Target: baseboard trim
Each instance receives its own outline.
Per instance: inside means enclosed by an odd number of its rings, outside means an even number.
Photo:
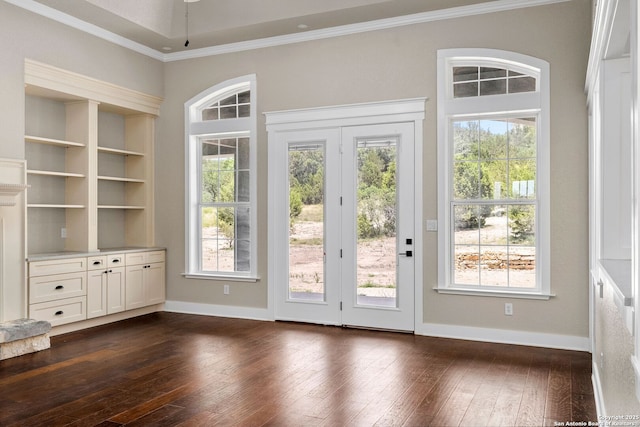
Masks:
[[[590,341],[588,337],[584,337],[541,333],[513,330],[509,330],[442,324],[425,323],[416,325],[415,335],[419,335],[487,342],[521,345],[569,350],[590,352]]]
[[[596,362],[592,362],[592,384],[594,391],[594,397],[598,419],[603,419],[602,417],[606,416],[606,411],[604,403],[602,387],[600,379],[599,368]]]
[[[590,340],[586,337],[582,337],[521,331],[438,324],[423,323],[416,325],[415,335],[419,335],[468,340],[540,347],[590,352]],[[214,316],[265,321],[273,321],[274,319],[270,311],[265,308],[258,308],[209,304],[178,301],[166,301],[164,310],[170,312]]]
[[[132,310],[128,310],[113,314],[80,321],[57,326],[54,326],[49,334],[51,337],[93,327],[105,325],[111,323],[129,319],[144,315],[150,314],[156,312],[163,311],[163,304],[157,304]]]
[[[272,321],[273,318],[267,309],[247,307],[219,305],[178,301],[165,301],[165,311],[178,313],[203,315],[245,319],[267,321]]]

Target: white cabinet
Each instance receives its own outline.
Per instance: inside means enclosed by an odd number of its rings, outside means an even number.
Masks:
[[[165,301],[165,262],[156,262],[148,265],[145,274],[144,272],[145,277],[146,297],[147,304],[157,304]]]
[[[87,285],[86,258],[78,258],[59,260],[46,260],[29,263],[29,317],[38,320],[47,320],[54,326],[86,319],[86,305]]]
[[[88,264],[90,269],[87,280],[88,284],[87,297],[87,318],[92,318],[124,311],[125,267],[123,266],[113,267],[115,259],[116,265],[125,258],[122,253],[117,255],[104,256],[91,258]]]
[[[150,252],[142,252],[127,254],[126,259],[126,291],[125,289],[126,301],[125,306],[127,310],[146,306],[161,303],[165,300],[165,255],[164,251],[154,251]]]
[[[106,288],[107,314],[111,314],[125,310],[125,267],[119,267],[117,268],[110,268],[106,275],[107,279]]]
[[[29,317],[51,322],[53,326],[104,316],[165,302],[165,250],[137,250],[128,252],[108,253],[81,257],[46,259],[29,262]]]

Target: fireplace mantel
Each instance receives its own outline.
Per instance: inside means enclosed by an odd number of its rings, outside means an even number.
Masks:
[[[17,203],[16,196],[25,190],[29,186],[25,184],[16,184],[0,183],[0,206],[15,206]]]
[[[27,299],[25,269],[26,249],[26,242],[27,192],[29,187],[27,183],[26,163],[25,159],[16,159],[0,158],[0,322],[25,318],[27,313]]]

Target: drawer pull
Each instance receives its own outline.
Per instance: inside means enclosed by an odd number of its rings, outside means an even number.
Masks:
[[[114,259],[113,258],[112,263],[119,263],[120,261],[120,259],[118,258]]]
[[[63,311],[61,310],[60,310],[56,312],[55,315],[56,316],[58,316],[63,315]]]
[[[102,263],[102,261],[96,260],[98,261],[94,261],[93,264],[94,265],[101,265]]]
[[[64,289],[64,286],[62,285],[57,285],[55,288],[55,290],[60,290]]]

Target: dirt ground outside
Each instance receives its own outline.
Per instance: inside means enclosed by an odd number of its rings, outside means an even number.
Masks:
[[[323,247],[322,243],[323,233],[323,226],[322,222],[306,221],[298,221],[294,224],[290,237],[291,242],[289,254],[290,260],[289,268],[290,288],[291,292],[302,292],[323,293],[324,277]],[[396,278],[395,269],[396,258],[395,238],[390,236],[384,238],[367,240],[358,245],[357,257],[359,262],[357,271],[358,295],[395,297]]]
[[[323,293],[324,280],[323,223],[319,221],[299,220],[293,225],[290,236],[289,269],[290,291],[296,292]],[[396,289],[396,240],[394,236],[360,241],[357,251],[358,266],[357,271],[358,295],[394,297]],[[477,263],[457,264],[454,274],[457,284],[477,284],[479,279],[486,285],[507,286],[507,276],[510,284],[525,287],[535,287],[535,269],[522,269],[492,268],[484,260],[482,255]],[[465,230],[456,232],[455,241],[457,245],[474,244],[480,240],[495,254],[506,259],[510,256],[535,257],[535,248],[526,246],[518,247],[510,246],[508,250],[505,244],[508,233],[506,217],[489,217],[479,236],[478,230]],[[203,250],[204,268],[221,271],[233,271],[233,251],[226,240],[215,240],[218,234],[215,226],[203,230]],[[459,246],[456,251],[458,257],[478,251],[472,246]]]

